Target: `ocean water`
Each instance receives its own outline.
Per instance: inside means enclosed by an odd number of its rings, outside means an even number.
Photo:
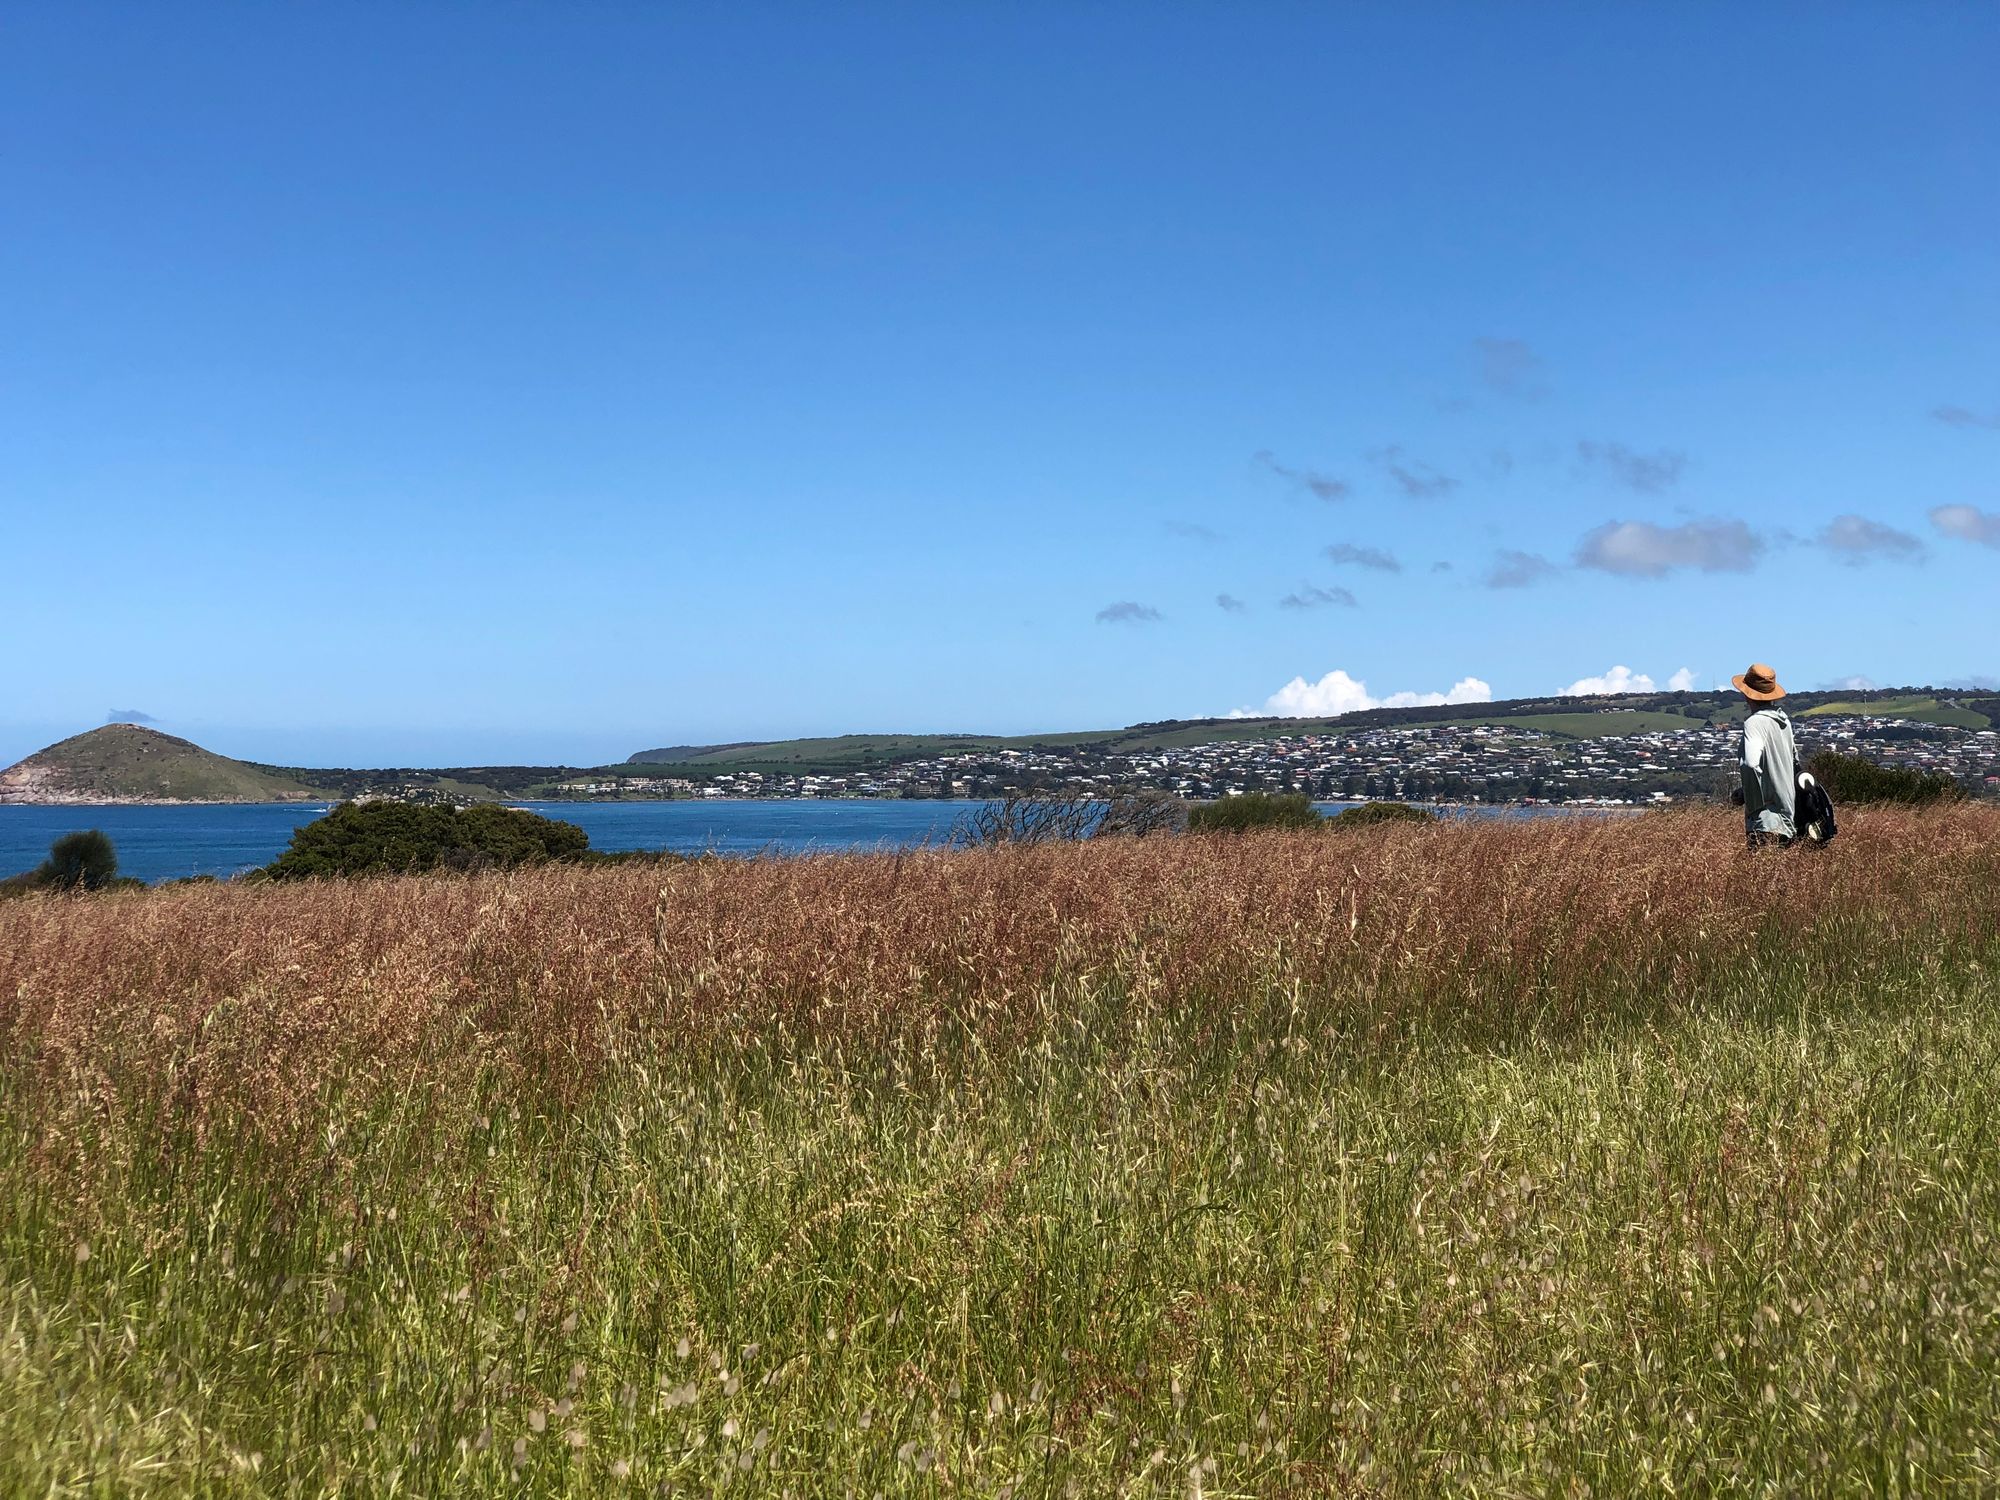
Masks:
[[[670,802],[516,803],[584,828],[594,848],[608,851],[647,850],[741,855],[903,847],[944,839],[971,807],[965,802],[874,800],[743,801],[708,799]],[[50,842],[66,832],[95,828],[109,835],[117,849],[121,873],[151,882],[205,873],[222,878],[267,864],[284,850],[294,830],[326,812],[326,804],[234,804],[169,806],[0,806],[0,877],[33,868],[46,856]]]
[[[707,799],[697,801],[513,803],[584,828],[593,848],[607,851],[650,850],[734,855],[901,848],[944,840],[974,806],[966,802],[838,799],[792,801]],[[226,877],[267,864],[283,851],[295,829],[325,813],[326,805],[288,803],[172,806],[0,806],[0,877],[31,869],[45,857],[51,841],[66,832],[95,828],[107,833],[117,849],[121,873],[151,882],[200,874]],[[1473,811],[1508,816],[1559,814],[1563,809],[1495,809]],[[1324,803],[1322,809],[1336,811],[1342,804]]]
[[[203,873],[223,877],[268,863],[286,846],[294,829],[324,814],[326,805],[288,803],[203,806],[44,806],[0,805],[0,876],[24,872],[42,862],[53,839],[75,830],[100,829],[110,837],[118,853],[120,873],[152,882]]]

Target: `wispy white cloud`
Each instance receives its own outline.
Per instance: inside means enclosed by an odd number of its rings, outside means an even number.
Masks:
[[[1440,471],[1428,463],[1408,457],[1400,446],[1392,446],[1371,452],[1369,457],[1380,466],[1403,496],[1414,499],[1436,499],[1448,494],[1458,488],[1460,482],[1454,477]]]
[[[1136,601],[1117,601],[1096,612],[1097,623],[1148,623],[1160,621],[1163,617],[1156,608]]]
[[[1540,555],[1511,549],[1499,551],[1482,579],[1486,587],[1494,589],[1512,589],[1529,587],[1559,571],[1555,565]]]
[[[1674,692],[1691,692],[1697,689],[1697,677],[1694,669],[1682,666],[1667,679],[1666,690]]]
[[[1928,514],[1933,527],[1945,536],[2000,548],[2000,513],[1987,513],[1972,505],[1954,504],[1933,507]]]
[[[1323,555],[1336,565],[1354,566],[1379,571],[1398,573],[1402,571],[1401,563],[1392,554],[1380,549],[1340,541],[1323,549]]]
[[[1354,607],[1357,603],[1356,597],[1348,590],[1342,587],[1324,588],[1307,583],[1301,585],[1300,589],[1279,600],[1280,608],[1302,610],[1327,606]]]
[[[1596,442],[1588,440],[1577,443],[1578,457],[1585,466],[1601,472],[1616,482],[1643,493],[1658,493],[1677,483],[1686,465],[1686,455],[1678,450],[1662,450],[1650,454],[1637,451],[1620,442]]]
[[[1765,542],[1742,520],[1695,520],[1671,527],[1640,521],[1611,521],[1589,532],[1577,546],[1576,561],[1581,566],[1624,576],[1656,578],[1681,568],[1710,572],[1740,572],[1752,569],[1765,549]]]
[[[1284,465],[1267,449],[1254,454],[1254,461],[1323,501],[1333,502],[1344,499],[1351,493],[1351,486],[1344,480],[1311,468],[1295,468]]]
[[[1852,513],[1838,516],[1821,530],[1817,539],[1818,545],[1849,566],[1858,566],[1874,560],[1912,560],[1923,556],[1924,545],[1915,535]]]

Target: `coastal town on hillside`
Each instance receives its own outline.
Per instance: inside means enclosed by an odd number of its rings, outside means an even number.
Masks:
[[[795,774],[744,769],[664,776],[658,767],[634,767],[632,774],[597,772],[561,783],[559,796],[789,798],[839,797],[986,798],[1016,794],[1098,794],[1151,790],[1199,801],[1259,790],[1298,790],[1322,799],[1390,798],[1441,802],[1629,805],[1719,795],[1731,785],[1739,731],[1722,725],[1577,739],[1523,726],[1412,724],[1332,731],[1131,752],[1108,752],[1088,747],[983,750],[901,761],[838,773]],[[1824,749],[1863,754],[1877,763],[1948,774],[1976,793],[2000,791],[2000,733],[1860,714],[1802,718],[1796,722],[1802,756]]]

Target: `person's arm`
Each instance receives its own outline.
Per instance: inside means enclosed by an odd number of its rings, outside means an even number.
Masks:
[[[1761,715],[1753,714],[1745,720],[1740,755],[1740,764],[1745,771],[1752,774],[1761,773],[1767,759],[1767,725]]]
[[[1746,830],[1755,831],[1758,813],[1764,805],[1762,770],[1766,760],[1765,726],[1757,715],[1753,714],[1745,720],[1739,758],[1740,795],[1736,800],[1743,806]]]

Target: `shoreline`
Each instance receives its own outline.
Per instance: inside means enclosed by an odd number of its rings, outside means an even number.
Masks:
[[[548,808],[665,805],[725,805],[932,804],[950,806],[972,806],[1004,801],[1004,797],[907,798],[849,796],[843,797],[629,797],[550,799],[527,798],[493,799],[475,805]],[[247,800],[235,799],[113,798],[0,799],[0,808],[75,808],[184,807],[215,808],[245,807],[331,808],[348,799],[333,797],[316,799]],[[1699,798],[1675,798],[1664,801],[1613,801],[1581,800],[1566,802],[1516,800],[1503,802],[1428,801],[1394,798],[1315,798],[1314,807],[1357,807],[1385,801],[1441,811],[1493,809],[1611,810],[1700,805]],[[1191,806],[1225,799],[1186,799]]]
[[[0,809],[11,807],[43,808],[66,807],[94,808],[131,807],[282,807],[310,808],[335,806],[340,799],[279,799],[273,800],[142,798],[0,798]]]

